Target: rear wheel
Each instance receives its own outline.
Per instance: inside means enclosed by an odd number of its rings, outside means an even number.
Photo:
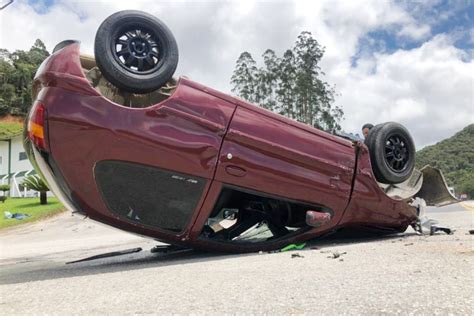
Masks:
[[[95,57],[99,68],[108,81],[123,90],[135,93],[147,93],[157,89],[164,85],[173,75],[178,63],[178,48],[173,35],[166,25],[154,16],[144,12],[131,10],[117,12],[110,16],[100,25],[95,38]]]
[[[393,122],[388,122],[374,127],[370,132],[365,143],[369,148],[371,161],[373,172],[377,180],[382,183],[392,184],[401,183],[409,178],[415,166],[415,146],[412,138],[406,128],[400,124]]]

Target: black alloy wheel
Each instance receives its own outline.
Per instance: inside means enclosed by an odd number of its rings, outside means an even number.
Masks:
[[[373,173],[377,181],[381,183],[391,184],[395,184],[403,182],[409,178],[415,166],[415,147],[414,142],[407,129],[400,124],[393,122],[389,122],[374,126],[370,131],[365,143],[369,149],[370,159]]]
[[[118,12],[108,17],[100,26],[96,34],[94,51],[97,65],[107,80],[122,90],[134,93],[148,93],[158,89],[171,79],[177,67],[178,61],[178,49],[176,41],[172,33],[164,23],[155,17],[145,12],[130,10]]]

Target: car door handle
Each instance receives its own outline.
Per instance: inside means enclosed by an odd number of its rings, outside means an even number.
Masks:
[[[244,175],[248,172],[245,169],[237,166],[231,165],[227,166],[226,165],[225,169],[227,173],[233,176],[241,177],[246,176]]]

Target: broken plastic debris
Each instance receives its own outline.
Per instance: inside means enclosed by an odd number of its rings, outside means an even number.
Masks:
[[[437,233],[438,232],[443,232],[449,235],[453,234],[454,232],[455,231],[449,228],[436,226],[432,225],[430,229],[430,235],[433,235]]]
[[[184,251],[189,251],[193,249],[188,248],[184,248],[179,246],[171,245],[157,245],[149,250],[152,253],[170,253]]]
[[[453,234],[454,230],[451,229],[446,227],[437,226],[438,222],[438,221],[431,219],[430,219],[425,216],[421,217],[418,217],[417,221],[416,222],[412,224],[413,229],[420,235],[425,234],[433,235],[437,233],[438,232],[443,232],[449,235]]]
[[[280,252],[284,252],[294,250],[302,250],[306,245],[306,243],[301,243],[303,244],[291,244],[286,246],[280,250]]]
[[[328,256],[328,258],[335,259],[339,258],[342,255],[347,254],[347,252],[344,252],[340,253],[336,251],[331,253],[333,254],[330,256]]]
[[[438,222],[438,221],[431,219],[427,218],[429,217],[423,216],[425,217],[418,218],[418,227],[417,232],[421,234],[427,233],[430,232],[432,226],[439,223]]]

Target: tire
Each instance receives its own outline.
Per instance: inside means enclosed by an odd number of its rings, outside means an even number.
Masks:
[[[370,129],[368,134],[364,141],[365,144],[370,148],[374,147],[373,146],[373,140],[375,139],[374,135],[376,135],[378,130],[384,124],[379,124],[374,126]]]
[[[366,141],[366,144],[369,148],[371,163],[373,172],[378,182],[389,184],[395,184],[403,182],[409,178],[412,173],[415,166],[415,147],[414,142],[407,129],[400,124],[393,122],[390,122],[378,125],[371,129]]]
[[[100,26],[96,34],[94,49],[97,65],[107,80],[120,89],[134,93],[148,93],[161,87],[174,75],[178,62],[178,49],[176,41],[171,32],[165,24],[155,17],[147,13],[133,10],[127,10],[118,12],[106,18]]]

